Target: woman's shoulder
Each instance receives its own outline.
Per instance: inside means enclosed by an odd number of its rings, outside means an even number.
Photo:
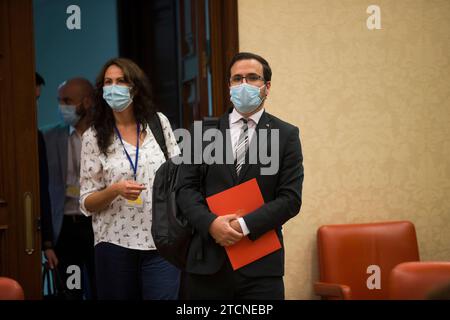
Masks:
[[[157,112],[158,117],[159,115],[160,122],[165,132],[168,129],[173,130],[172,124],[165,114],[161,112]]]
[[[162,123],[170,123],[168,119],[163,113],[158,111],[157,114],[160,119]]]
[[[93,126],[91,126],[83,133],[82,138],[84,140],[96,140],[96,132]]]

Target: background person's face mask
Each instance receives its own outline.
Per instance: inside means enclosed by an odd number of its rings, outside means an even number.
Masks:
[[[113,85],[103,86],[103,97],[104,99],[112,109],[112,110],[117,112],[121,112],[128,108],[133,101],[130,94],[130,87],[126,86]]]
[[[245,114],[250,113],[257,109],[261,105],[263,101],[260,96],[260,89],[264,87],[265,85],[261,87],[250,85],[246,83],[241,84],[230,88],[230,99],[233,104],[237,110],[241,113]]]
[[[74,105],[66,105],[60,104],[59,107],[60,115],[66,125],[75,126],[79,121],[81,117],[77,112],[77,107]]]

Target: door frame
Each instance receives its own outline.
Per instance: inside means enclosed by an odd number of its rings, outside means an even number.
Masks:
[[[40,235],[38,228],[39,214],[39,180],[37,134],[37,123],[35,89],[35,79],[33,5],[32,0],[2,0],[0,4],[0,89],[0,156],[0,199],[5,200],[0,206],[0,275],[14,278],[23,287],[26,299],[41,299],[41,258]]]

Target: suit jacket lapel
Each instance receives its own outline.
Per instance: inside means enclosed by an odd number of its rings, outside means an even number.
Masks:
[[[259,142],[260,134],[259,129],[265,129],[269,131],[268,138],[270,137],[270,118],[265,111],[264,111],[255,129],[255,135],[252,139],[249,146],[249,150],[254,150],[258,153],[256,154],[257,164],[249,164],[249,152],[247,152],[246,157],[246,161],[242,167],[238,180],[238,182],[242,181],[250,167],[254,167],[257,169],[259,169],[261,165],[259,159]],[[266,142],[270,145],[270,139]]]

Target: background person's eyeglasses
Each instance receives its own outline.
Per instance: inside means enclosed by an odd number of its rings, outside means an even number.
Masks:
[[[230,78],[230,83],[232,86],[242,84],[244,79],[246,79],[246,83],[253,85],[259,84],[262,82],[260,81],[265,82],[264,78],[261,76],[257,74],[249,74],[245,76],[239,75],[235,75]]]

